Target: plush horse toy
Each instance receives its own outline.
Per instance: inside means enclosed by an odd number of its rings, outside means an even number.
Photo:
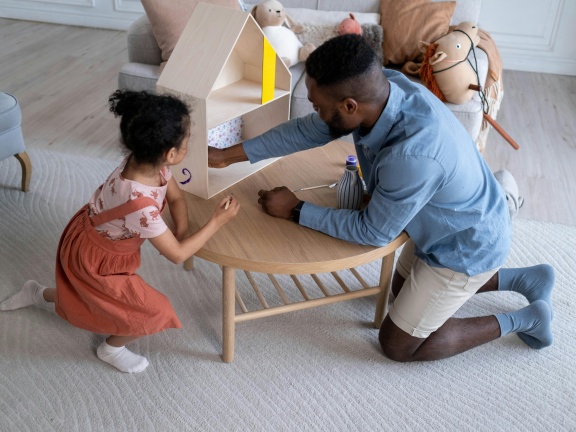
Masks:
[[[477,31],[477,26],[469,22],[464,22],[457,26],[454,30],[433,43],[419,42],[419,50],[425,55],[420,72],[423,83],[442,100],[457,104],[467,103],[473,96],[475,89],[471,89],[469,85],[479,85],[476,72],[468,62],[468,54],[480,41]]]
[[[454,30],[432,43],[419,41],[419,50],[425,55],[421,65],[409,61],[402,70],[412,74],[419,74],[425,86],[443,101],[458,104],[466,103],[472,98],[475,92],[479,92],[483,96],[476,65],[473,66],[468,57],[470,53],[479,44],[478,28],[473,22],[462,22]],[[484,113],[483,118],[494,127],[516,150],[520,147],[488,114]]]

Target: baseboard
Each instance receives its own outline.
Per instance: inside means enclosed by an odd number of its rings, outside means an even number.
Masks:
[[[550,58],[534,57],[514,55],[508,55],[502,54],[504,69],[539,73],[547,73],[563,75],[576,76],[576,61],[572,59],[558,58]]]
[[[8,8],[2,8],[0,15],[3,18],[50,23],[56,24],[77,26],[117,30],[126,30],[142,13],[113,14],[99,13],[91,10],[89,14],[85,12],[67,11],[55,11],[22,9],[12,7]]]

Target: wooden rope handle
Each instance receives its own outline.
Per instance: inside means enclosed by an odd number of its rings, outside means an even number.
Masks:
[[[487,114],[483,112],[483,117],[489,124],[493,126],[496,131],[516,150],[518,150],[519,146],[516,142],[510,135],[506,133],[502,127],[491,117]],[[482,91],[482,87],[474,84],[470,84],[468,88],[475,91]]]
[[[488,114],[484,113],[483,116],[486,121],[491,125],[492,125],[497,132],[516,150],[518,150],[519,146],[516,142],[510,135],[506,133],[502,127],[491,117]]]

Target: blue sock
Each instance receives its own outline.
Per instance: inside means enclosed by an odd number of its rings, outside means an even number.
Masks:
[[[553,267],[547,264],[542,264],[524,268],[512,268],[500,269],[498,272],[498,291],[512,291],[517,292],[525,296],[530,304],[537,300],[544,300],[548,305],[552,313],[552,309],[551,295],[555,279],[555,273]]]
[[[501,330],[501,337],[510,333],[517,332],[520,339],[532,348],[539,349],[552,345],[553,339],[551,328],[551,312],[547,303],[542,300],[537,300],[520,310],[494,315],[499,323]]]

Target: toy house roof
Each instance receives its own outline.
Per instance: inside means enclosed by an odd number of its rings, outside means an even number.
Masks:
[[[158,82],[158,86],[198,98],[207,99],[211,92],[243,79],[262,81],[262,55],[265,36],[252,16],[247,12],[205,3],[198,3],[163,70]],[[278,58],[276,69],[277,76],[289,77],[290,73],[282,61]]]

